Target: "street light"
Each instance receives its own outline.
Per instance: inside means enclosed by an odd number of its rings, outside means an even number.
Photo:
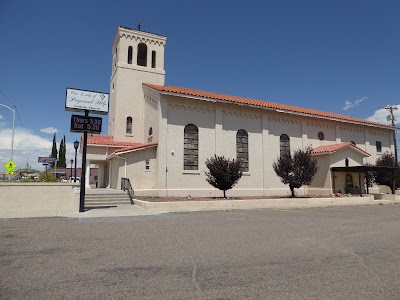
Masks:
[[[7,108],[13,112],[13,125],[12,134],[11,151],[11,157],[10,161],[14,160],[13,159],[13,151],[14,139],[15,123],[15,118],[16,108],[15,106],[12,108],[6,105],[2,104],[0,104],[0,106],[6,107]],[[11,181],[11,175],[9,175],[9,181]],[[47,169],[46,170],[47,172]]]
[[[70,169],[70,176],[72,180],[72,165],[74,161],[72,158],[70,161],[71,164]]]
[[[79,146],[79,142],[77,140],[74,142],[75,154],[75,161],[74,176],[74,183],[76,183],[76,172],[77,156],[77,150]]]

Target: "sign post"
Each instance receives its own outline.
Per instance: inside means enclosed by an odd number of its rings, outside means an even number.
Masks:
[[[82,170],[80,188],[80,197],[79,212],[84,212],[85,208],[84,201],[85,196],[86,172],[87,137],[88,132],[100,134],[102,125],[102,119],[98,117],[89,117],[89,112],[107,115],[109,107],[109,95],[105,93],[67,88],[66,93],[65,111],[84,112],[84,116],[78,115],[71,115],[71,125],[70,132],[83,132],[82,159]]]
[[[84,212],[85,207],[84,205],[85,191],[86,185],[85,187],[86,179],[86,164],[87,144],[87,131],[84,131],[83,134],[84,138],[83,138],[82,167],[81,175],[80,192],[80,197],[79,212]],[[88,116],[88,112],[89,111],[85,110],[85,116]]]
[[[14,174],[13,170],[16,168],[16,164],[11,160],[7,162],[4,165],[4,167],[7,171],[7,175],[9,175],[9,179],[12,177],[10,176]]]

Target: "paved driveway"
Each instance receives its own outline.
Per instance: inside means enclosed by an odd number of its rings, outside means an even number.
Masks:
[[[60,218],[0,220],[0,299],[243,299],[400,299],[400,204],[376,206],[338,207],[279,210],[229,211],[170,214],[155,216],[91,219],[64,219]]]

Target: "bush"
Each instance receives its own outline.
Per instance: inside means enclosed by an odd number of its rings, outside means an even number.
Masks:
[[[372,172],[373,177],[374,181],[377,185],[386,185],[390,187],[392,191],[392,193],[394,193],[393,186],[393,182],[395,185],[395,189],[397,189],[400,185],[400,173],[398,169],[393,172],[387,169],[385,170],[386,169]],[[377,167],[394,167],[395,165],[395,159],[394,155],[388,152],[385,152],[381,157],[377,159],[376,164]],[[393,178],[393,174],[394,176],[396,178]]]
[[[283,155],[277,159],[277,161],[273,163],[273,168],[276,174],[281,178],[281,183],[288,184],[291,191],[291,197],[295,197],[294,189],[299,188],[304,185],[309,185],[312,181],[318,170],[318,165],[316,160],[311,157],[311,148],[307,146],[306,150],[299,149],[294,152],[293,157],[289,154],[290,155]]]
[[[230,189],[237,184],[240,179],[242,175],[242,171],[240,169],[240,161],[232,159],[232,160],[228,159],[223,156],[218,156],[214,154],[214,157],[207,159],[205,163],[210,172],[206,172],[206,179],[208,183],[214,187],[219,189],[223,191],[224,197],[226,199],[226,191]]]
[[[51,173],[41,172],[39,175],[39,181],[42,182],[56,182],[58,181],[56,177],[52,174]]]

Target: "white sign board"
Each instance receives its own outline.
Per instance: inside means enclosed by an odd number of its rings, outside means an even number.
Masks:
[[[66,97],[65,110],[68,111],[74,111],[74,112],[78,111],[85,112],[85,110],[97,114],[108,114],[109,104],[109,94],[105,93],[90,91],[67,88],[66,93]]]

